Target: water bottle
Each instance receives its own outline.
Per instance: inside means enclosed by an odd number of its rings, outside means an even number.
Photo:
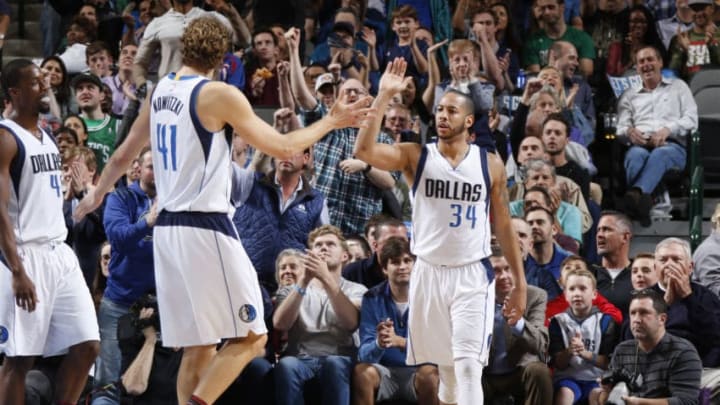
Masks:
[[[520,69],[517,76],[516,81],[516,88],[519,90],[523,90],[526,83],[526,74],[524,70]]]

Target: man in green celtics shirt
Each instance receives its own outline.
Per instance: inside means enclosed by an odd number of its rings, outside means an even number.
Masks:
[[[579,68],[581,74],[586,77],[592,74],[594,65],[595,49],[591,38],[586,32],[567,25],[564,20],[564,0],[534,0],[533,3],[538,13],[544,29],[537,32],[528,39],[523,50],[523,66],[528,72],[537,73],[540,69],[548,64],[548,55],[550,46],[557,40],[567,41],[575,46],[579,57]]]
[[[82,117],[88,128],[88,132],[87,147],[91,149],[95,154],[99,173],[101,172],[110,156],[113,153],[119,121],[109,114],[102,111],[101,105],[105,95],[102,89],[102,83],[95,75],[82,73],[73,79],[72,84],[76,94],[76,100]]]

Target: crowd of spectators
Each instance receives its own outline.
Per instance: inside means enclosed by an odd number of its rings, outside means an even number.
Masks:
[[[97,306],[102,345],[88,397],[93,404],[118,404],[126,397],[145,404],[172,403],[179,358],[175,351],[162,347],[162,338],[148,294],[154,293],[152,234],[157,214],[152,155],[145,149],[100,208],[78,223],[71,216],[125,136],[157,79],[180,67],[179,39],[187,20],[210,14],[224,22],[233,39],[216,77],[241,89],[251,104],[283,133],[317,122],[341,98],[351,102],[376,91],[385,66],[397,56],[406,59],[411,80],[386,112],[379,143],[435,141],[434,107],[447,90],[468,93],[475,106],[470,142],[498,153],[507,165],[513,226],[521,246],[529,289],[527,310],[520,323],[508,324],[500,310],[514,283],[501,251],[493,251],[497,308],[491,354],[482,382],[488,401],[514,400],[534,404],[604,403],[614,383],[605,374],[633,371],[629,397],[672,398],[671,404],[720,400],[720,205],[712,217],[713,232],[693,254],[684,240],[667,239],[653,251],[630,256],[633,226],[652,226],[666,195],[663,174],[685,169],[689,135],[698,128],[698,110],[687,83],[699,69],[720,64],[720,11],[712,0],[640,1],[594,0],[308,0],[304,1],[186,0],[88,0],[84,2],[45,1],[42,9],[43,51],[41,62],[51,109],[39,118],[39,125],[54,134],[62,156],[67,241],[74,249]],[[355,157],[356,128],[331,131],[313,147],[287,160],[277,160],[256,151],[232,133],[234,224],[259,278],[265,300],[266,321],[271,333],[265,356],[254,360],[218,403],[289,403],[360,404],[397,400],[437,404],[438,374],[434,365],[406,366],[408,285],[412,268],[412,185],[399,173],[380,170]],[[28,378],[28,403],[44,403],[52,389],[56,359],[45,359]],[[607,188],[607,133],[614,131],[616,147],[624,150],[622,191]],[[615,95],[610,82],[625,79],[630,83],[625,93]],[[617,126],[606,127],[606,115],[617,114]],[[5,99],[3,118],[12,117],[12,105]]]

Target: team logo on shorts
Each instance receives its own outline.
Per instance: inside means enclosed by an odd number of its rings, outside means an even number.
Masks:
[[[250,304],[246,304],[241,307],[240,308],[239,312],[239,316],[241,320],[247,323],[254,321],[256,319],[257,313],[256,309],[251,305]]]
[[[0,325],[0,344],[2,344],[6,343],[9,337],[9,333],[7,328],[3,326]]]

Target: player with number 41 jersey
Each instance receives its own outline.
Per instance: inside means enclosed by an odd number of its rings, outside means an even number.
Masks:
[[[223,136],[222,131],[211,133],[202,126],[195,111],[196,99],[200,89],[210,80],[201,76],[178,76],[172,73],[160,80],[152,96],[150,124],[152,151],[158,200],[158,211],[180,212],[185,211],[225,213],[230,212],[231,168],[229,157],[231,152],[232,133]]]

